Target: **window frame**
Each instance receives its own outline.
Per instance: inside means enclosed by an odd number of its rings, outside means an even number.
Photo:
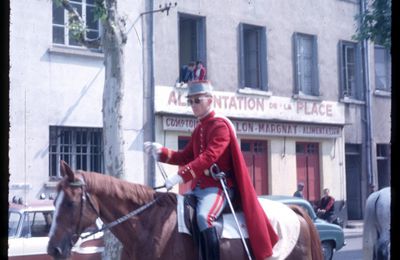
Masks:
[[[374,45],[374,64],[375,90],[390,92],[391,92],[392,86],[391,78],[392,74],[391,65],[391,58],[390,51],[385,48],[382,46],[378,45]],[[376,50],[380,50],[384,52],[384,59],[385,75],[386,87],[380,88],[382,87],[377,87],[379,86],[377,82],[377,72],[376,67],[377,69],[376,54]]]
[[[267,35],[265,26],[253,25],[244,23],[240,23],[238,28],[239,34],[239,88],[246,88],[264,91],[268,91],[268,66],[267,59]],[[257,85],[253,86],[249,86],[246,79],[249,77],[248,72],[246,70],[246,60],[247,52],[245,49],[245,30],[256,30],[258,35],[257,44],[257,54],[258,58],[257,65]]]
[[[187,64],[192,61],[196,62],[197,61],[202,61],[203,66],[207,68],[207,48],[206,21],[206,17],[200,16],[179,12],[178,13],[178,38],[179,50],[178,54],[179,62],[179,68]],[[192,26],[194,37],[192,37],[190,45],[191,46],[190,55],[192,57],[184,57],[181,49],[182,41],[181,36],[183,23],[189,20],[192,24]]]
[[[65,161],[75,169],[80,169],[89,171],[104,172],[104,145],[103,132],[102,128],[88,127],[78,127],[56,126],[50,126],[49,131],[49,178],[57,180],[62,177],[59,167],[61,159]],[[86,143],[79,143],[78,133],[86,133]],[[86,167],[81,167],[84,160]],[[65,143],[63,138],[69,139]],[[92,137],[96,139],[96,141],[92,140]],[[69,135],[66,137],[66,133]],[[93,136],[94,134],[98,136]]]
[[[301,95],[312,96],[320,96],[319,87],[319,80],[318,57],[318,53],[317,36],[315,35],[296,32],[293,35],[294,71],[294,75],[295,81],[294,90],[295,94]],[[311,69],[310,67],[311,75],[311,82],[310,91],[308,94],[305,88],[303,81],[303,74],[302,71],[306,70],[300,66],[306,62],[300,60],[300,56],[301,52],[299,51],[300,45],[300,40],[307,38],[310,39],[312,44],[311,49]]]
[[[339,62],[339,70],[340,76],[339,74],[340,82],[339,86],[340,88],[340,98],[347,98],[360,101],[364,100],[363,80],[362,75],[362,65],[361,44],[358,42],[352,42],[348,41],[340,40],[338,44]],[[349,86],[347,86],[348,70],[348,66],[346,60],[346,53],[349,48],[352,48],[354,51],[354,89],[349,90]]]
[[[68,16],[68,11],[61,6],[56,6],[56,4],[53,0],[52,9],[52,44],[59,46],[64,46],[76,48],[84,48],[84,46],[78,42],[74,43],[76,41],[70,35]],[[71,0],[71,5],[80,5],[80,11],[81,17],[85,24],[84,25],[86,28],[87,22],[88,12],[89,8],[95,8],[95,3],[86,3],[91,0]],[[91,28],[87,27],[86,30],[86,34],[93,32],[97,32],[97,37],[101,37],[101,24],[99,20],[94,23],[98,23],[96,29]],[[55,28],[63,28],[63,43],[55,41],[55,31],[54,33]],[[62,18],[63,22],[62,24],[54,22],[55,18],[55,9],[62,8],[63,14]],[[99,47],[94,49],[100,49],[100,45]]]

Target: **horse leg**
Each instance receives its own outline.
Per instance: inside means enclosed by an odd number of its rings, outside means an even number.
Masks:
[[[381,260],[387,260],[391,258],[389,258],[390,242],[390,237],[387,235],[382,234],[378,240],[375,245],[376,249],[375,248],[376,258],[374,259]]]
[[[368,198],[366,202],[364,219],[363,232],[363,259],[373,259],[374,257],[374,249],[375,241],[378,239],[376,225],[375,206],[375,201],[377,200],[379,192],[376,192],[371,194]]]

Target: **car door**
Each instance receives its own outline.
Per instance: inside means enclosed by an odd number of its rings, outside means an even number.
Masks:
[[[8,254],[10,259],[52,259],[47,254],[48,234],[51,224],[51,218],[53,213],[50,211],[40,211],[36,212],[25,212],[23,218],[21,230],[19,236],[9,239],[9,250]]]

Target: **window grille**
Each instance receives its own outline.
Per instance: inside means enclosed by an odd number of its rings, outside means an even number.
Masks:
[[[56,179],[60,177],[60,169],[59,171],[60,160],[64,160],[74,169],[79,169],[88,171],[103,172],[103,144],[102,129],[100,128],[61,127],[52,126],[50,128],[49,167],[50,178]]]

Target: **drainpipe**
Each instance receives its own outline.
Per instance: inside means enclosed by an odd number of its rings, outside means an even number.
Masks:
[[[374,182],[373,169],[372,165],[373,151],[372,143],[373,144],[372,132],[371,99],[371,87],[369,77],[369,59],[368,44],[368,40],[362,40],[362,61],[363,77],[365,84],[365,128],[366,134],[365,138],[366,150],[367,168],[368,186],[369,188]],[[367,8],[367,0],[360,0],[361,10],[361,14],[365,13]]]

